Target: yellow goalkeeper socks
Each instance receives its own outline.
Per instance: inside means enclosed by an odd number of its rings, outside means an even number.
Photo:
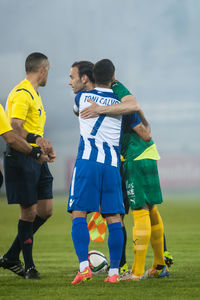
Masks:
[[[156,206],[155,205],[151,211],[150,210],[151,229],[151,245],[153,249],[154,255],[154,259],[153,266],[155,269],[157,265],[165,265],[164,256],[164,250],[163,237],[163,233],[164,229],[163,228],[163,224],[162,219]]]
[[[133,274],[137,276],[142,276],[144,272],[145,266],[145,261],[147,249],[151,234],[151,226],[149,212],[148,210],[141,209],[143,210],[136,210],[132,211],[132,215],[134,220],[133,235],[133,242],[134,258],[134,262],[132,268]]]

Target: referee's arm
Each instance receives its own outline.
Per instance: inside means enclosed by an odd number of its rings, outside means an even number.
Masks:
[[[49,140],[43,138],[39,136],[37,136],[34,142],[35,143],[39,146],[40,146],[43,153],[48,155],[50,159],[51,162],[55,161],[56,157],[55,151],[54,150]],[[23,138],[27,140],[27,137],[29,133],[23,128],[24,120],[16,118],[12,118],[11,121],[11,125],[14,130]]]
[[[11,130],[6,132],[1,135],[9,146],[10,146],[16,150],[28,155],[29,155],[35,159],[37,160],[37,162],[42,164],[44,162],[50,162],[50,160],[48,156],[43,154],[40,149],[33,148],[33,147],[21,137],[14,132],[14,130]]]

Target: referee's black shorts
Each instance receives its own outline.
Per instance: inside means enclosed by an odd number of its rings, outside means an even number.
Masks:
[[[49,170],[47,163],[44,163],[41,165],[36,162],[36,160],[29,156],[12,149],[10,152],[4,155],[4,164],[5,182],[8,204],[20,204],[26,206],[36,204],[38,200],[47,199],[53,199],[52,188],[53,178]]]

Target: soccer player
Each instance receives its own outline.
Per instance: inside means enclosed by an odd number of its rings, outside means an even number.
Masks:
[[[99,205],[101,208],[101,214],[106,218],[109,232],[108,244],[110,255],[110,267],[108,276],[104,281],[115,283],[119,282],[118,270],[122,252],[123,242],[123,235],[120,214],[124,212],[124,208],[122,196],[120,175],[119,171],[120,155],[119,145],[121,126],[121,119],[120,115],[111,117],[102,115],[101,117],[84,120],[79,116],[80,130],[80,141],[77,158],[73,172],[69,195],[68,207],[68,211],[72,213],[72,237],[74,245],[80,264],[80,270],[71,284],[76,284],[88,280],[92,277],[92,273],[89,267],[88,258],[88,248],[90,239],[86,220],[87,212],[99,212]],[[80,92],[75,99],[75,110],[80,111],[89,105],[87,99],[92,99],[102,106],[111,105],[119,102],[114,95],[110,87],[114,74],[115,68],[110,60],[105,59],[96,63],[93,70],[95,82],[97,87],[93,90]],[[73,65],[70,75],[71,78],[69,83],[76,93],[74,82],[79,74],[77,65]]]
[[[70,75],[71,79],[69,83],[72,87],[75,94],[82,90],[92,90],[95,86],[93,75],[93,66],[94,66],[91,62],[85,61],[81,61],[73,64]],[[110,109],[112,110],[117,108],[119,113],[130,113],[135,111],[135,105],[136,103],[134,98],[126,89],[126,93],[125,93],[121,103],[111,107],[111,108],[106,107],[106,109]],[[141,139],[147,142],[147,141],[151,139],[151,132],[150,127],[142,111],[139,112],[141,121],[134,129],[137,134],[141,137],[137,139],[137,142],[145,143]],[[124,273],[128,270],[128,266],[126,262],[126,242],[127,238],[125,224],[123,223],[124,242],[122,256],[120,263],[120,273]],[[125,183],[122,175],[122,188],[126,215],[129,211],[129,204],[127,196],[126,188]],[[169,266],[173,263],[173,259],[171,255],[167,250],[165,236],[164,237],[164,258],[167,265]],[[93,107],[89,107],[84,111],[82,113],[84,117],[90,117],[90,109],[92,109],[92,116],[94,116]],[[122,97],[124,90],[123,86],[121,84],[122,90],[122,94],[118,96]],[[74,114],[79,114],[76,110]],[[125,217],[122,215],[122,219]],[[134,147],[132,150],[134,151]]]
[[[125,280],[129,281],[134,280],[145,279],[151,277],[162,277],[169,276],[169,272],[164,260],[163,237],[163,225],[162,220],[158,211],[156,205],[162,203],[162,197],[159,180],[156,161],[160,158],[150,134],[150,129],[147,122],[142,123],[138,116],[139,114],[135,113],[123,117],[123,124],[122,145],[121,152],[124,158],[122,176],[126,186],[127,194],[132,211],[134,222],[133,234],[134,262],[132,268],[132,272],[128,272],[121,276],[121,280]],[[81,112],[81,118],[86,118],[107,113],[106,111],[107,107],[101,107],[96,103],[90,100],[91,106]],[[154,253],[154,261],[151,269],[144,274],[145,260],[148,244],[150,240]],[[114,82],[112,89],[119,99],[131,94],[123,85],[118,82]],[[109,108],[109,114],[115,114],[115,106]]]
[[[71,86],[74,93],[75,94],[76,94],[82,91],[93,90],[95,87],[93,75],[93,70],[94,64],[88,61],[81,61],[73,63],[70,72],[70,78],[69,85]],[[79,116],[79,111],[75,103],[74,106],[73,110],[76,115]]]
[[[72,87],[75,94],[82,90],[89,90],[94,89],[95,85],[93,77],[93,65],[91,62],[83,61],[73,63],[70,75],[71,79],[69,83]],[[135,99],[131,94],[126,92],[123,98],[124,89],[121,84],[122,90],[122,94],[118,96],[122,97],[122,103],[114,105],[110,108],[106,107],[106,111],[108,108],[112,110],[117,108],[119,113],[130,113],[135,111]],[[145,141],[151,140],[150,127],[142,111],[140,109],[140,117],[142,121],[136,126],[135,131],[141,137],[137,139],[138,144],[140,141],[143,143],[142,139]],[[124,242],[122,256],[120,263],[120,274],[124,273],[128,270],[128,266],[126,262],[126,242],[127,238],[125,224],[123,223]],[[126,189],[125,183],[122,175],[122,186],[125,209],[126,215],[129,211],[129,206]],[[168,251],[167,252],[166,243],[164,241],[164,256],[166,264],[169,266],[173,263],[172,257]],[[83,117],[90,117],[90,107],[86,108],[88,109],[82,111]],[[92,117],[95,112],[92,105],[91,107],[92,111]],[[75,108],[75,114],[77,114],[77,110]],[[124,215],[121,215],[122,219],[124,218]],[[163,240],[165,241],[165,235]]]
[[[20,208],[20,218],[18,224],[18,233],[13,243],[8,251],[0,259],[0,266],[28,279],[39,279],[40,275],[36,269],[34,264],[32,252],[33,244],[33,235],[45,222],[52,215],[52,184],[53,178],[48,168],[47,163],[39,164],[31,157],[15,150],[8,145],[6,154],[4,158],[5,181],[8,204],[19,204]],[[7,114],[13,129],[23,138],[34,147],[40,146],[44,154],[48,155],[51,162],[55,161],[56,155],[51,143],[43,137],[44,128],[46,116],[38,89],[41,86],[45,86],[47,81],[49,66],[48,58],[44,54],[35,52],[29,55],[25,61],[26,78],[15,87],[8,96],[7,105]],[[22,249],[25,265],[25,271],[19,259],[19,254]]]

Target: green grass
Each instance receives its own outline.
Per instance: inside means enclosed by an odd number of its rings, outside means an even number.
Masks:
[[[78,268],[78,263],[72,243],[71,236],[71,217],[66,213],[65,206],[65,199],[61,197],[55,197],[54,202],[54,215],[38,232],[35,236],[34,241],[34,259],[38,270],[41,274],[42,279],[38,281],[25,280],[15,275],[11,271],[0,269],[0,299],[20,299],[37,299],[66,299],[123,299],[200,299],[200,201],[196,199],[186,201],[167,199],[160,208],[165,226],[165,232],[167,237],[168,249],[173,255],[175,263],[170,269],[171,273],[169,278],[157,279],[150,279],[145,281],[135,282],[123,282],[114,285],[110,284],[104,284],[104,276],[96,276],[90,282],[77,286],[70,286],[72,281]],[[0,201],[0,254],[5,253],[15,236],[19,210],[18,206],[8,206],[5,201]],[[131,214],[125,220],[128,233],[127,256],[127,260],[130,268],[133,260],[132,247],[132,223]],[[108,257],[107,243],[99,244],[92,242],[89,249],[96,249],[101,251]],[[152,254],[150,247],[149,248],[146,263],[147,268],[151,266]]]

